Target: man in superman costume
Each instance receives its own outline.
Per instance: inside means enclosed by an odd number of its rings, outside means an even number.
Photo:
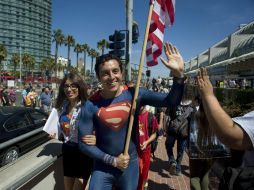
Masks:
[[[85,135],[92,134],[95,128],[96,134],[96,146],[89,146],[79,140],[79,144],[81,151],[94,159],[94,165],[91,177],[89,190],[111,190],[113,185],[120,190],[136,190],[137,188],[139,171],[137,154],[136,150],[137,136],[136,134],[137,130],[133,128],[129,148],[128,155],[123,155],[124,147],[127,134],[130,112],[134,94],[134,89],[126,86],[122,85],[122,72],[123,70],[121,60],[117,57],[113,55],[105,55],[97,58],[95,69],[97,77],[102,85],[102,89],[93,95],[85,104],[82,108],[79,123],[79,138]],[[182,57],[176,47],[166,43],[164,49],[168,62],[161,58],[164,65],[171,70],[174,77],[174,82],[171,90],[168,94],[157,93],[140,88],[137,102],[138,102],[133,126],[138,126],[136,117],[137,118],[140,106],[149,105],[159,107],[177,106],[180,102],[182,97],[184,84],[183,74],[184,68],[184,63]]]

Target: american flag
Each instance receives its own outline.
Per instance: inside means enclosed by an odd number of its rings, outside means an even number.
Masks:
[[[153,66],[158,64],[157,58],[161,55],[162,51],[164,34],[164,29],[166,26],[170,26],[172,25],[174,21],[175,9],[175,0],[151,0],[151,1],[154,5],[152,12],[152,16],[151,21],[148,38],[147,45],[146,54],[147,66]]]

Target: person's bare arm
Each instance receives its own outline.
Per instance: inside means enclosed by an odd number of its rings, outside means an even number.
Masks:
[[[202,68],[201,68],[199,72],[197,77],[198,85],[204,108],[206,115],[211,127],[215,127],[214,128],[216,134],[222,142],[231,148],[235,149],[244,150],[252,148],[252,144],[250,139],[248,135],[246,133],[238,124],[234,123],[230,116],[225,112],[218,101],[213,92],[213,88],[211,83],[206,69]]]
[[[162,111],[160,112],[159,123],[159,128],[163,128],[164,122],[163,123],[164,119],[164,112]]]
[[[145,150],[148,145],[153,141],[155,140],[157,136],[156,132],[155,132],[149,137],[150,138],[143,142],[145,143],[141,144],[140,145],[141,150]]]

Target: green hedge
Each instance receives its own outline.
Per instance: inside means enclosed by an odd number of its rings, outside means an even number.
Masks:
[[[254,102],[254,90],[252,89],[247,89],[245,90],[239,90],[235,93],[237,94],[236,98],[236,102],[238,102],[240,104],[248,104],[252,102]]]
[[[218,88],[214,88],[214,92],[217,98],[222,106],[228,114],[232,117],[242,115],[252,110],[254,110],[254,89],[232,89]],[[191,98],[192,98],[199,93],[198,92],[197,86],[188,86],[186,91],[185,92],[186,95]]]

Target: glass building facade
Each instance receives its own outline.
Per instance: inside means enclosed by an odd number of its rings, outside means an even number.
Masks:
[[[14,53],[22,54],[27,53],[33,56],[36,62],[34,70],[35,72],[39,71],[39,65],[43,58],[50,57],[51,37],[52,0],[0,0],[0,44],[3,44],[7,50],[8,55],[4,66],[7,70],[11,68],[10,63],[11,58]]]

